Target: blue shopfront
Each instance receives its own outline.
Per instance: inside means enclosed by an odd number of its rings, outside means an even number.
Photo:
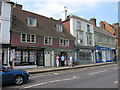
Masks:
[[[95,62],[97,63],[108,62],[112,62],[112,57],[111,48],[103,47],[96,47],[95,54]]]

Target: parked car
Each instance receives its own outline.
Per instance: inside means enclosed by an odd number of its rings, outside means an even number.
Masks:
[[[3,85],[6,84],[11,84],[9,83],[13,84],[20,85],[29,80],[29,73],[25,71],[15,70],[11,70],[5,67],[0,65],[0,76],[2,76],[0,80],[3,80],[1,81]]]

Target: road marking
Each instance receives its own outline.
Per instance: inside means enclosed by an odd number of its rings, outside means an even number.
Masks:
[[[117,84],[119,82],[117,81],[114,83]]]
[[[51,83],[58,82],[62,80],[55,80],[53,81],[48,81]]]
[[[93,75],[99,73],[109,71],[107,70],[102,70],[104,71],[93,72],[95,73],[91,73],[88,75]]]
[[[58,75],[60,73],[54,73],[54,75]]]
[[[45,84],[47,84],[47,82],[43,82],[45,83],[41,83],[29,86],[23,88],[29,88],[42,85]]]

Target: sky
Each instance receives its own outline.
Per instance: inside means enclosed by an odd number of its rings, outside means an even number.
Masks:
[[[100,21],[105,21],[110,24],[112,24],[118,22],[118,4],[119,0],[10,0],[18,4],[24,5],[23,6],[23,10],[26,10],[32,12],[48,17],[53,17],[55,19],[60,19],[61,17],[61,12],[65,10],[64,9],[65,5],[68,9],[66,10],[68,11],[67,14],[68,15],[72,14],[86,19],[89,20],[91,19],[89,18],[96,18],[97,20],[97,26],[99,26]]]

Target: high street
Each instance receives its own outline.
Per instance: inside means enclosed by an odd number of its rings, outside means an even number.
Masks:
[[[24,84],[19,86],[11,85],[7,85],[3,86],[3,90],[5,88],[18,88],[22,89],[35,88],[118,88],[118,66],[117,64],[113,64],[111,65],[107,65],[92,67],[77,69],[73,69],[61,71],[57,71],[44,73],[32,74],[30,76],[30,80]]]

